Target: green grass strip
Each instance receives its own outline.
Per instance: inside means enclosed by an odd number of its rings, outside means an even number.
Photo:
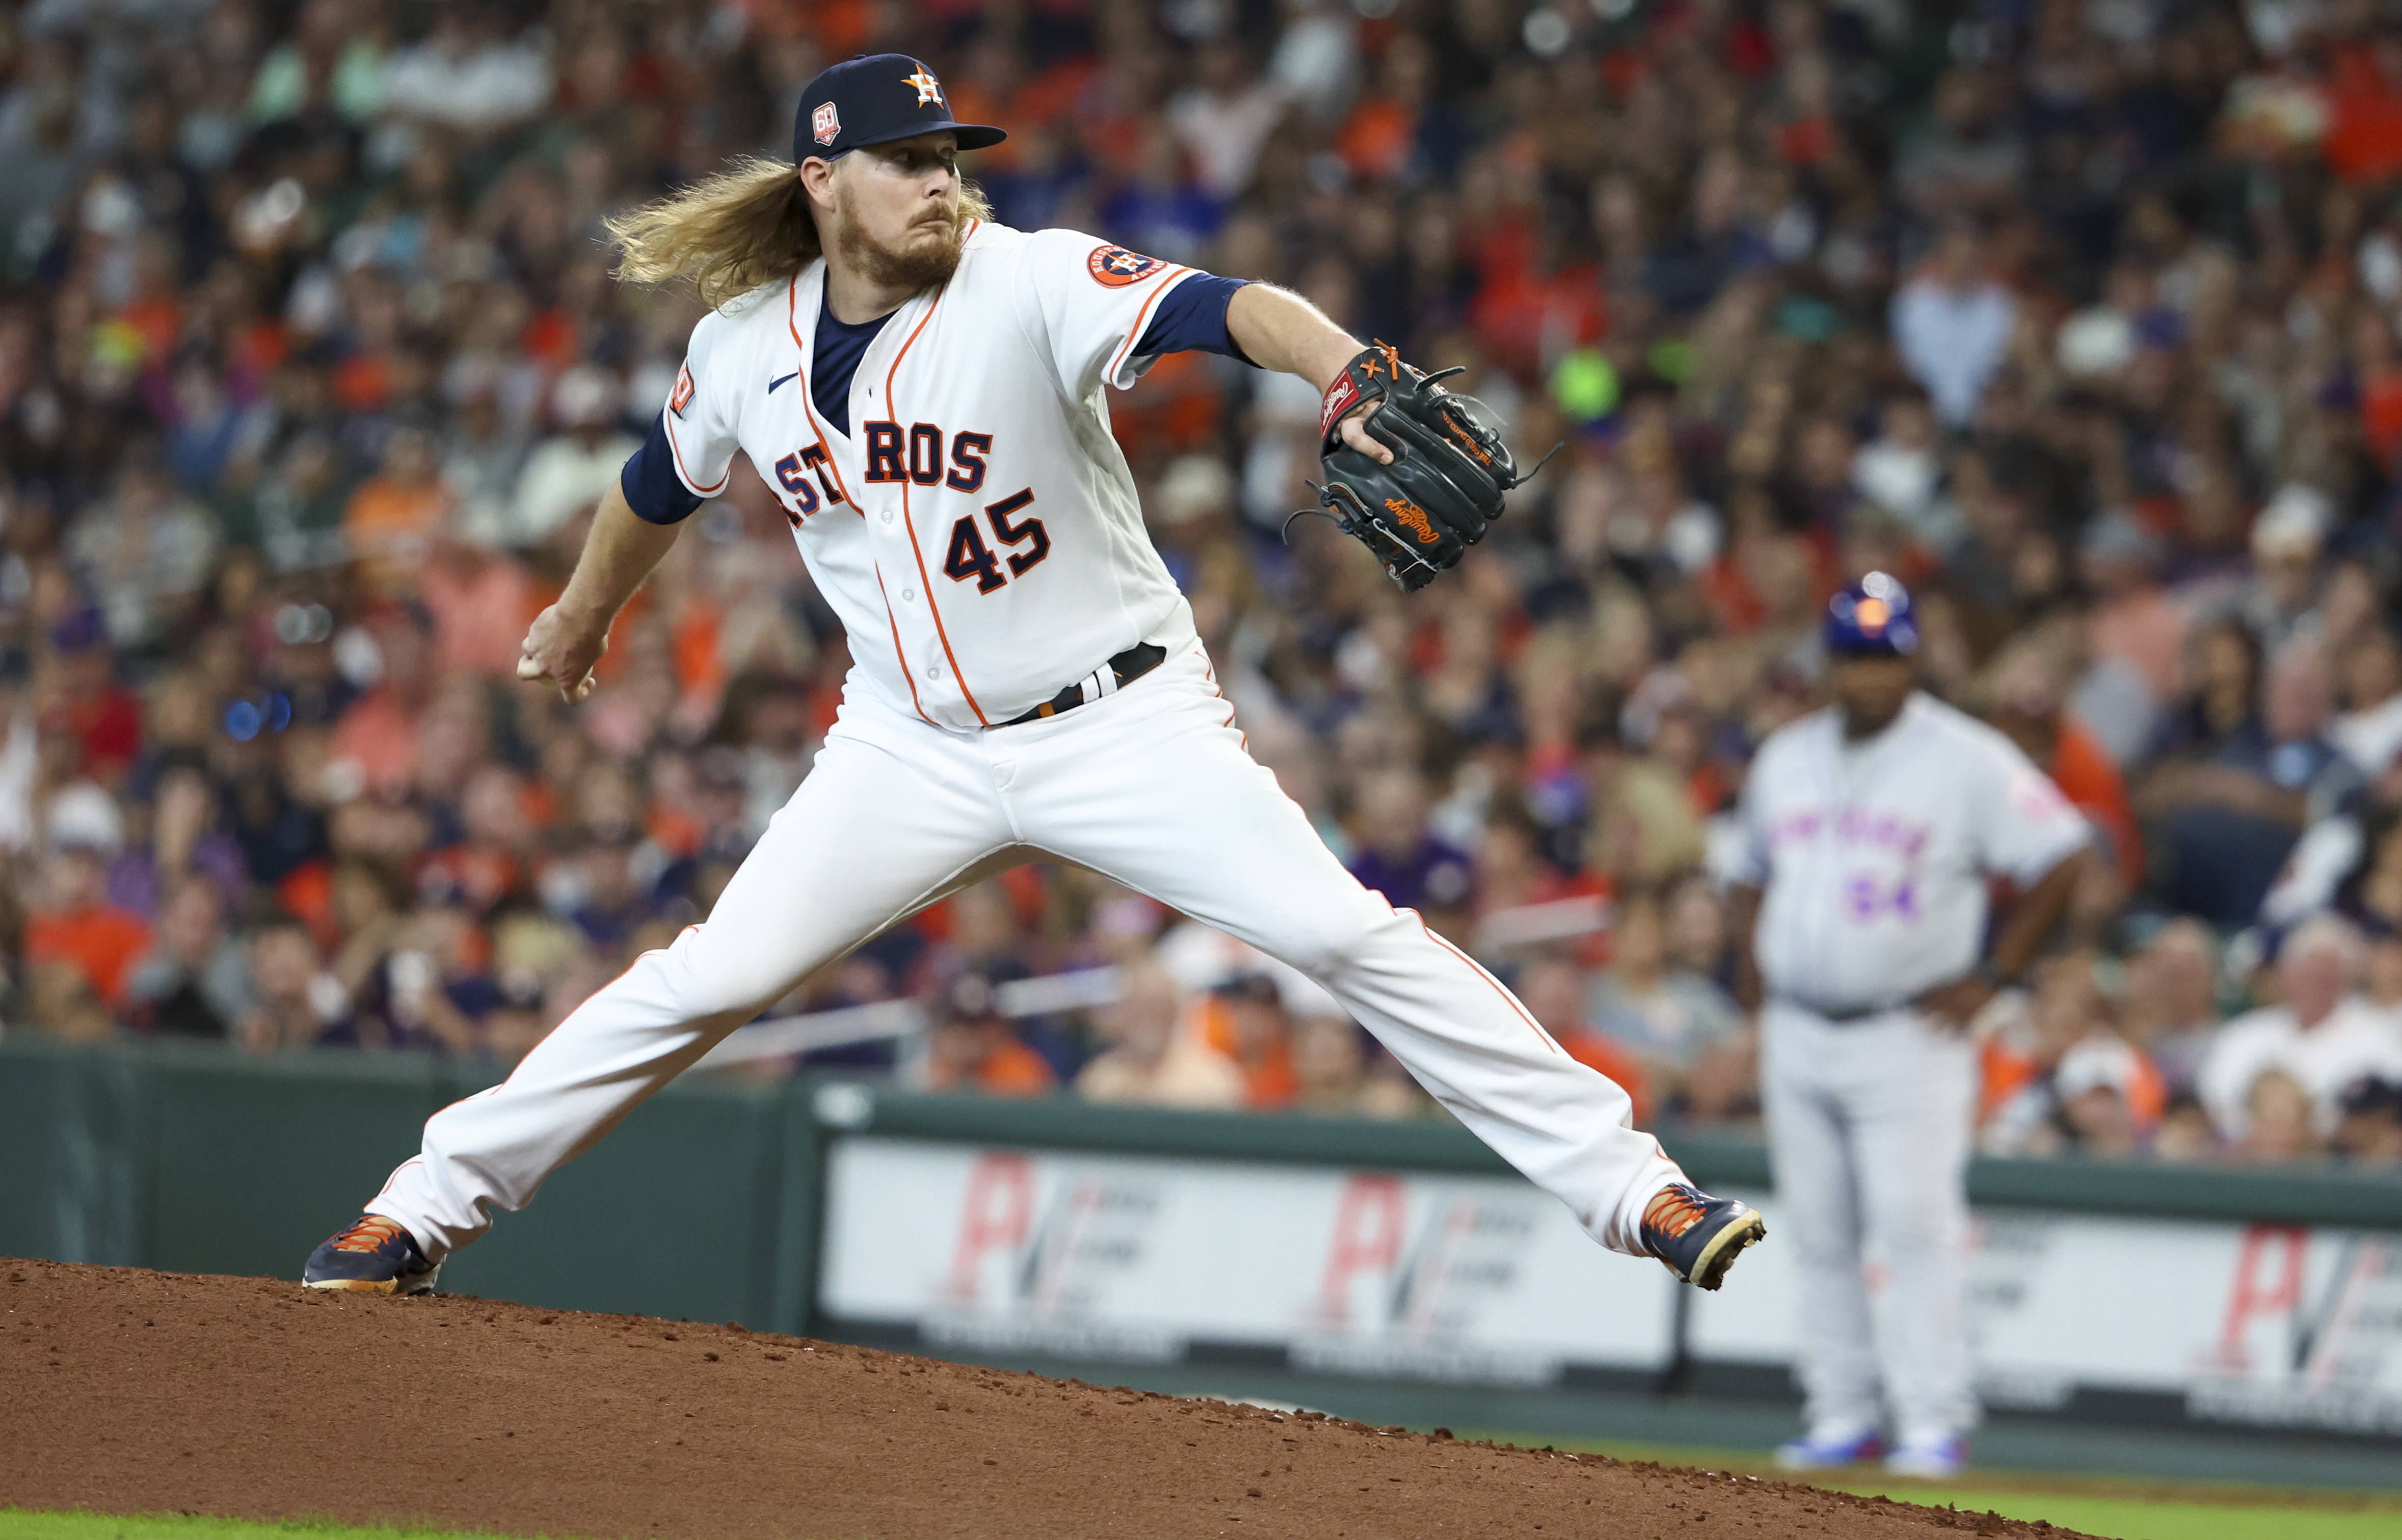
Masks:
[[[2263,1507],[2208,1503],[2160,1502],[2110,1497],[1905,1487],[1845,1484],[1840,1490],[1885,1493],[1896,1500],[1940,1507],[1948,1504],[1970,1513],[1995,1512],[2011,1519],[2036,1519],[2112,1540],[2391,1540],[2402,1527],[2402,1517],[2391,1512],[2347,1512],[2298,1507]]]
[[[1749,1475],[1904,1502],[2051,1523],[2110,1540],[2395,1540],[2402,1535],[2402,1503],[2394,1494],[2285,1492],[2197,1481],[2170,1481],[2028,1472],[1972,1471],[1960,1483],[1934,1484],[1881,1477],[1872,1467],[1800,1475],[1777,1470],[1760,1451],[1691,1448],[1602,1440],[1559,1439],[1561,1449],[1591,1450],[1621,1459]],[[1527,1447],[1536,1442],[1524,1434],[1498,1437]]]
[[[2163,1501],[2064,1493],[2036,1493],[1830,1479],[1818,1485],[1940,1507],[1949,1505],[1969,1513],[1993,1511],[2011,1519],[2036,1519],[2112,1540],[2390,1540],[2402,1531],[2402,1517],[2392,1511],[2339,1511],[2325,1508]],[[346,1526],[327,1520],[259,1521],[186,1515],[117,1516],[0,1508],[0,1540],[462,1540],[462,1532],[418,1528]]]
[[[462,1532],[386,1526],[360,1527],[312,1519],[270,1522],[193,1515],[114,1516],[73,1511],[34,1511],[0,1507],[0,1540],[461,1540]]]

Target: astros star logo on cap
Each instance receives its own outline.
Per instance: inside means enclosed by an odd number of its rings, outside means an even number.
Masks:
[[[937,79],[923,69],[922,64],[917,72],[905,77],[905,83],[915,87],[918,91],[918,105],[948,105],[944,100]]]

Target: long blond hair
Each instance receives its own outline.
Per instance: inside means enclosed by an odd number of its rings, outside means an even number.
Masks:
[[[769,157],[739,157],[725,169],[668,196],[607,217],[603,227],[623,253],[615,274],[625,282],[659,285],[688,277],[703,303],[713,309],[759,286],[794,278],[822,253],[807,190],[794,164]],[[974,183],[960,180],[961,218],[990,219],[991,207]]]

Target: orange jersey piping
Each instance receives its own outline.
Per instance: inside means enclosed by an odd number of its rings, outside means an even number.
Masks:
[[[1163,277],[1139,312],[1135,325],[1111,359],[1110,366],[1104,376],[1104,384],[1113,380],[1123,360],[1142,336],[1152,310],[1178,275],[1191,270],[1182,267],[1174,267]]]
[[[939,639],[959,690],[983,727],[991,725],[970,689],[951,647],[916,535],[909,494],[910,483],[905,474],[900,485],[904,502],[904,521]],[[892,388],[900,363],[938,309],[945,289],[937,292],[927,311],[895,356],[888,371],[886,390],[886,409],[890,415],[888,420],[897,424],[899,417]]]

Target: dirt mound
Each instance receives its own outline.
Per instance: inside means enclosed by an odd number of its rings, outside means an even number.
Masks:
[[[429,1523],[550,1536],[816,1537],[1291,1535],[1309,1539],[1513,1533],[1655,1539],[1707,1522],[1713,1533],[1926,1537],[1933,1528],[2063,1538],[2067,1532],[1740,1478],[1541,1451],[1481,1446],[1329,1420],[1003,1373],[716,1326],[545,1311],[457,1296],[401,1300],[306,1293],[289,1282],[0,1260],[0,1506]]]

